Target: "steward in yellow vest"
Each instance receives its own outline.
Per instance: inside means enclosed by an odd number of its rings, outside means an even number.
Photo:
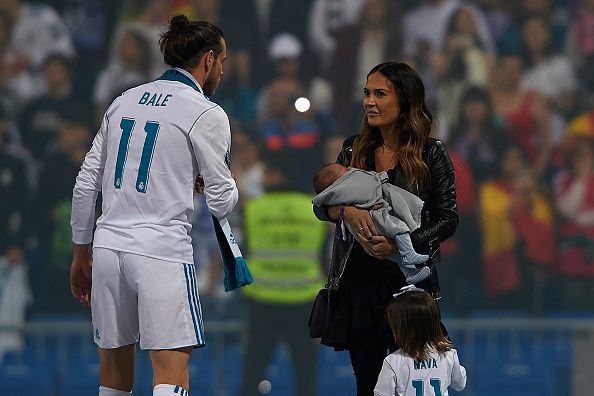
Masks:
[[[269,192],[246,203],[244,210],[244,234],[247,250],[247,259],[254,282],[248,287],[242,289],[246,298],[247,336],[243,382],[240,394],[244,396],[256,396],[261,394],[258,387],[265,383],[266,368],[271,363],[278,344],[284,344],[287,348],[294,375],[294,393],[273,382],[271,387],[281,394],[289,394],[314,396],[318,395],[318,365],[319,345],[309,337],[307,325],[312,303],[325,281],[322,271],[320,259],[327,229],[325,224],[317,220],[311,210],[312,196],[298,192]]]
[[[311,211],[311,196],[297,192],[271,192],[263,195],[247,203],[245,207],[245,217],[244,228],[247,241],[248,261],[254,282],[250,287],[243,289],[248,298],[264,302],[293,304],[311,302],[324,284],[320,257],[327,230],[324,223],[317,220]]]

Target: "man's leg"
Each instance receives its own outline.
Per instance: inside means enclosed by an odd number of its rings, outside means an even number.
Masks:
[[[130,288],[122,272],[121,261],[121,253],[113,250],[102,248],[94,248],[93,255],[91,303],[94,339],[99,348],[100,369],[99,378],[100,385],[99,396],[121,396],[128,395],[132,389],[134,381],[135,348],[138,341],[138,333],[137,296],[135,291]]]
[[[99,348],[100,368],[99,379],[101,388],[100,388],[99,396],[108,395],[119,395],[118,391],[123,392],[131,392],[134,381],[135,344],[125,346],[112,349],[107,349]]]
[[[187,395],[189,390],[189,377],[188,366],[189,358],[192,350],[191,346],[174,350],[157,350],[149,351],[153,369],[153,396]]]

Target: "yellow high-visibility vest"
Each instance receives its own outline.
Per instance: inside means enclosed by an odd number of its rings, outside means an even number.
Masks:
[[[247,297],[264,302],[292,304],[312,301],[324,283],[320,258],[326,232],[326,225],[317,219],[312,212],[312,197],[306,194],[295,192],[270,192],[246,203],[244,228],[249,255],[247,261],[254,280],[253,284],[243,289]]]

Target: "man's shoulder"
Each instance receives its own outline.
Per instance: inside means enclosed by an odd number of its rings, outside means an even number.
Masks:
[[[229,123],[229,118],[227,114],[221,106],[213,102],[208,101],[207,103],[202,103],[203,106],[197,114],[197,122],[201,122],[220,123]]]

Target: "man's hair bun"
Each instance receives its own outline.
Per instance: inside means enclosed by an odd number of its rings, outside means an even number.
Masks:
[[[171,18],[170,23],[171,28],[175,30],[182,31],[186,30],[188,29],[190,25],[190,21],[186,15],[176,15]]]

